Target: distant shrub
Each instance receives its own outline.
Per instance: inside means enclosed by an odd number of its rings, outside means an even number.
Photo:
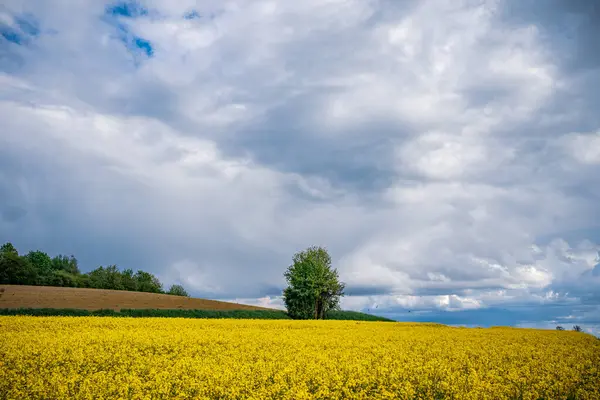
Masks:
[[[189,297],[189,295],[186,291],[183,286],[175,284],[173,285],[172,285],[167,293],[167,294],[172,295],[180,296]]]
[[[65,309],[43,308],[21,308],[17,309],[0,309],[0,315],[6,315],[13,316],[17,315],[38,316],[88,316],[95,315],[92,313],[104,311],[102,310],[92,311],[81,309]]]
[[[79,278],[78,276],[63,270],[53,270],[50,274],[46,281],[48,285],[52,286],[65,287],[76,287],[78,283]]]
[[[394,322],[393,320],[383,317],[373,315],[359,312],[351,311],[330,311],[325,319],[332,320],[343,320],[366,321],[377,321]]]

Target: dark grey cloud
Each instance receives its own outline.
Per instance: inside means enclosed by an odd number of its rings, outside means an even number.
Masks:
[[[315,103],[319,99],[320,93],[311,93],[303,98],[296,98],[271,110],[259,120],[250,124],[220,143],[227,154],[238,155],[249,154],[256,162],[284,172],[324,178],[334,186],[360,193],[365,192],[380,191],[388,187],[396,174],[392,167],[394,160],[393,148],[390,142],[390,136],[402,134],[399,127],[383,121],[375,123],[368,127],[363,126],[351,127],[344,132],[342,141],[338,136],[324,137],[323,130],[317,121],[311,121]],[[364,135],[367,129],[370,135]]]
[[[377,296],[384,295],[388,294],[394,290],[394,287],[391,285],[386,286],[386,285],[377,286],[377,285],[364,286],[356,285],[351,285],[346,287],[344,293],[348,296]]]
[[[8,222],[15,222],[22,218],[22,217],[26,215],[27,211],[24,209],[20,207],[16,206],[5,206],[7,207],[3,207],[2,214],[3,219]]]

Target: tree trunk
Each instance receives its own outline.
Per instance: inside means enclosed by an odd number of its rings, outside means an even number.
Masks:
[[[318,298],[317,300],[316,315],[316,319],[323,319],[324,303],[322,298]]]

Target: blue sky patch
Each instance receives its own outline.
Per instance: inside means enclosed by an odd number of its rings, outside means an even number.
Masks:
[[[15,30],[8,28],[4,27],[0,27],[0,35],[5,39],[10,42],[17,44],[21,44],[23,39]]]
[[[184,14],[184,19],[189,19],[187,20],[201,18],[200,14],[195,10],[193,10]]]
[[[143,54],[148,57],[152,57],[154,53],[154,49],[150,41],[134,34],[126,22],[119,17],[133,18],[150,15],[148,10],[135,2],[123,2],[107,7],[103,20],[113,26],[117,31],[116,37],[126,46],[129,51],[135,55],[139,54]]]
[[[108,15],[112,15],[116,17],[124,17],[133,18],[148,15],[148,10],[135,1],[130,2],[125,2],[117,3],[113,5],[106,8],[106,12]]]
[[[139,37],[134,37],[133,41],[135,46],[140,50],[144,52],[150,58],[153,54],[153,48],[150,42],[149,41]]]
[[[39,24],[36,18],[29,14],[24,14],[20,15],[13,15],[13,19],[15,24],[14,26],[10,26],[2,24],[0,26],[0,34],[5,40],[19,45],[27,43],[30,39],[39,35],[40,31]]]

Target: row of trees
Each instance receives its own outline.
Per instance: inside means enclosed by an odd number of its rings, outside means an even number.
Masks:
[[[9,242],[0,247],[0,284],[37,285],[90,288],[162,293],[184,296],[189,296],[181,285],[172,285],[168,291],[163,290],[163,286],[157,277],[150,273],[140,270],[135,272],[131,269],[119,270],[114,264],[106,267],[101,266],[87,273],[82,273],[79,268],[77,259],[73,256],[59,255],[53,258],[41,251],[31,251],[24,255],[20,255],[15,247]],[[340,299],[344,294],[345,283],[340,282],[337,270],[332,268],[331,258],[326,249],[322,247],[312,246],[293,255],[293,263],[287,269],[284,275],[288,284],[283,293],[283,299],[289,316],[298,319],[325,319],[331,312],[340,310]]]
[[[574,331],[578,332],[582,332],[582,328],[578,325],[574,325],[572,329]],[[556,330],[562,331],[566,329],[560,325],[556,327]]]
[[[101,266],[87,273],[82,273],[79,268],[77,259],[73,256],[58,255],[52,259],[47,253],[40,251],[31,251],[22,257],[11,243],[6,243],[0,247],[0,284],[35,285],[108,289],[170,294],[184,296],[189,296],[181,285],[172,285],[168,291],[163,290],[163,286],[157,277],[150,273],[140,270],[135,272],[131,269],[119,270],[115,264],[105,267]]]

